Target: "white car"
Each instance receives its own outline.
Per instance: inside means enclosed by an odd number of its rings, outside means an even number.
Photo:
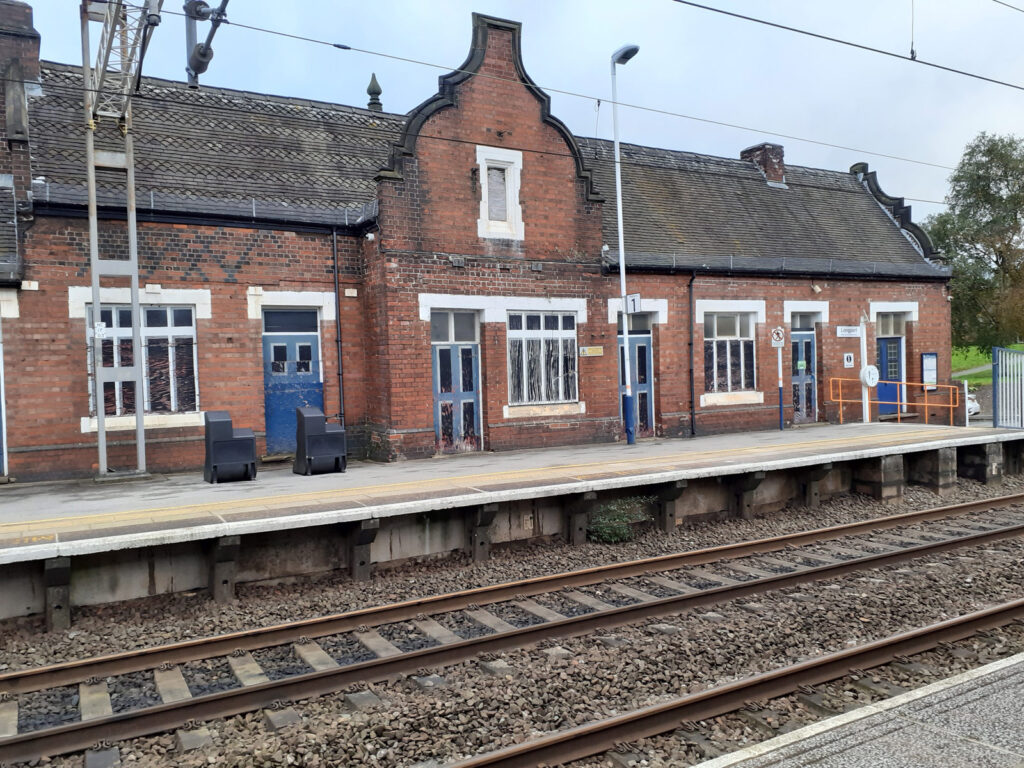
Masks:
[[[976,416],[980,414],[982,409],[977,399],[976,394],[970,392],[967,396],[967,414],[970,416]]]

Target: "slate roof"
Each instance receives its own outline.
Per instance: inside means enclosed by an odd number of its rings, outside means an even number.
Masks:
[[[194,91],[177,82],[144,77],[141,93],[133,99],[138,209],[142,217],[149,211],[326,225],[350,225],[376,214],[374,177],[383,166],[408,117],[328,103],[207,87]],[[786,166],[787,189],[772,189],[752,162],[627,144],[622,146],[627,262],[632,269],[835,274],[944,278],[949,273],[921,256],[871,194],[851,173]],[[51,204],[85,205],[86,197],[80,67],[42,62],[42,92],[29,98],[35,200]],[[605,196],[603,224],[607,266],[618,269],[613,152],[611,141],[576,138],[586,165],[592,169],[596,188]],[[122,173],[102,170],[98,176],[99,205],[124,207]],[[122,144],[109,119],[97,129],[97,148],[121,149]]]
[[[140,213],[152,210],[320,224],[352,224],[362,215],[372,215],[375,198],[374,177],[400,133],[405,117],[339,105],[217,88],[189,89],[182,83],[145,77],[140,94],[133,99],[137,202]],[[86,203],[81,67],[42,62],[42,94],[29,99],[33,155],[33,177],[46,179],[33,185],[36,201],[77,205]],[[123,206],[123,173],[102,171],[98,177],[98,204]],[[97,148],[121,149],[112,120],[101,122],[95,139]]]
[[[920,254],[870,192],[850,173],[786,165],[786,190],[769,186],[759,169],[749,161],[625,144],[621,145],[624,229],[627,268],[754,272],[814,273],[945,278],[949,270],[933,265]],[[613,145],[610,141],[588,138],[576,139],[606,201],[603,210],[603,236],[610,249],[605,255],[606,264],[617,271],[618,259]]]

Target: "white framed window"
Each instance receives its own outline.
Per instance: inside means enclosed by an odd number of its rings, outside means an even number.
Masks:
[[[570,313],[509,312],[507,319],[509,390],[509,405],[575,402],[578,396],[576,314]]]
[[[876,337],[904,336],[906,332],[906,314],[902,312],[887,313],[879,312],[876,316]]]
[[[478,223],[478,236],[484,238],[496,238],[520,240],[524,239],[524,227],[519,195],[522,166],[522,155],[520,151],[488,146],[477,146],[477,158],[480,193],[480,205]]]
[[[196,314],[194,306],[173,306],[145,305],[141,307],[142,325],[141,332],[145,390],[143,394],[144,413],[196,413],[199,409],[196,338]],[[108,367],[127,367],[133,365],[132,316],[130,305],[101,305],[99,321],[105,325],[101,338],[103,366]],[[103,395],[104,414],[108,416],[135,414],[137,399],[134,381],[105,383]],[[87,323],[88,365],[90,376],[90,415],[96,415],[96,394],[94,389],[92,348],[96,342],[92,306],[86,306]]]
[[[720,393],[756,390],[756,375],[754,333],[756,323],[755,314],[744,312],[723,312],[719,313],[705,313],[704,318],[704,369],[705,391],[709,393]]]

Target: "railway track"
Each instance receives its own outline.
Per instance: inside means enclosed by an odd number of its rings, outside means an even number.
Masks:
[[[555,638],[576,635],[706,605],[956,549],[1024,535],[1024,511],[1008,509],[1024,503],[1022,494],[754,541],[532,579],[245,632],[0,675],[0,760],[9,762],[85,749],[94,744],[171,730],[189,722],[237,714],[336,691],[354,683],[371,682]],[[46,701],[47,716],[38,716],[38,701]]]
[[[794,693],[803,688],[832,681],[850,673],[876,667],[904,657],[930,650],[943,643],[953,642],[1024,618],[1024,598],[838,652],[610,718],[552,734],[504,749],[476,756],[453,764],[450,768],[533,768],[538,765],[557,765],[603,753],[620,744],[676,730],[682,725],[708,719],[743,709],[751,700],[770,699]]]

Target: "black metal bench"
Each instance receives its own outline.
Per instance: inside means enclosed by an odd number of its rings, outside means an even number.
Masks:
[[[345,472],[347,467],[347,449],[345,429],[339,425],[326,423],[326,417],[320,409],[313,407],[296,407],[296,449],[293,467],[293,473],[305,475],[326,471]]]
[[[237,479],[256,480],[256,461],[255,438],[251,428],[233,428],[230,415],[227,411],[208,411],[204,414],[206,454],[204,473],[204,479],[211,483],[217,483],[222,480]]]

